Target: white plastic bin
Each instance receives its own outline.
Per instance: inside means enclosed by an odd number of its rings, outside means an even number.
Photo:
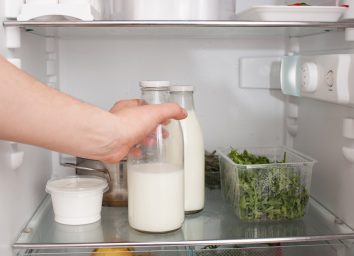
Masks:
[[[62,224],[73,225],[79,225],[93,223],[101,219],[101,213],[103,193],[108,190],[108,185],[106,180],[101,178],[90,176],[71,176],[58,179],[54,179],[47,182],[46,191],[51,195],[55,217],[55,221]]]

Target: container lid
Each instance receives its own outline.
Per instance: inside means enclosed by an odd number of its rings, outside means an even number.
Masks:
[[[169,89],[171,92],[190,92],[194,91],[194,87],[190,85],[173,85],[175,86],[170,86]]]
[[[46,191],[49,193],[68,193],[87,192],[96,191],[98,190],[104,192],[108,189],[108,184],[105,179],[94,176],[70,176],[65,178],[53,179],[48,181],[46,187]]]
[[[146,88],[161,87],[168,87],[170,86],[170,82],[168,81],[140,81],[140,87]]]

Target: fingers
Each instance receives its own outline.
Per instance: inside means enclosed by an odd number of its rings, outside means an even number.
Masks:
[[[118,130],[116,130],[117,134],[116,137],[118,142],[117,146],[113,145],[110,153],[101,160],[111,163],[126,156],[133,146],[139,144],[146,146],[152,146],[160,141],[169,138],[168,127],[163,126],[159,127],[160,124],[167,124],[170,119],[180,120],[187,117],[187,112],[177,104],[173,103],[168,103],[156,105],[145,105],[141,106],[142,102],[141,100],[130,100],[119,102],[112,107],[112,114],[116,116]],[[139,156],[140,149],[131,151],[133,155]],[[155,132],[160,132],[158,137]]]
[[[140,148],[136,147],[132,147],[129,153],[129,156],[135,159],[138,159],[142,157],[142,152]]]
[[[110,112],[112,112],[113,113],[125,108],[134,107],[140,106],[144,104],[144,101],[140,99],[131,99],[129,100],[123,100],[116,102],[110,110]]]
[[[133,99],[131,100],[123,100],[116,103],[114,105],[110,110],[111,113],[114,113],[126,108],[136,107],[138,106],[142,106],[143,110],[146,114],[154,119],[157,123],[161,123],[168,124],[168,120],[171,119],[181,120],[187,117],[187,112],[177,104],[173,103],[168,103],[153,105],[145,105],[144,101],[140,99]]]
[[[158,137],[161,141],[163,139],[167,139],[169,136],[169,131],[162,127],[161,129],[158,129],[154,131],[155,132],[149,134],[142,140],[141,144],[145,146],[152,146],[156,145]]]
[[[142,110],[153,119],[158,124],[164,123],[168,122],[169,119],[174,119],[178,120],[185,119],[188,115],[185,109],[181,108],[178,104],[172,103],[163,103],[165,104],[151,105],[145,105],[141,107]]]

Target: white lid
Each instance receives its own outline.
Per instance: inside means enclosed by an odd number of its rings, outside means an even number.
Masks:
[[[58,179],[53,179],[48,181],[46,187],[46,191],[49,193],[55,192],[64,193],[69,193],[86,192],[95,191],[99,190],[103,192],[108,188],[108,184],[106,180],[102,178],[91,176],[71,176]]]
[[[169,89],[171,92],[181,92],[190,91],[194,91],[194,87],[190,85],[173,85],[175,86],[170,86]]]
[[[145,87],[143,88],[150,87],[168,87],[170,86],[170,82],[168,81],[140,81],[140,87]]]

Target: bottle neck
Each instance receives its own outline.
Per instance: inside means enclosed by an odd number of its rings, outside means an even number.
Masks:
[[[170,101],[179,104],[179,105],[187,110],[194,110],[194,106],[193,93],[192,91],[187,91],[189,92],[171,92],[170,95]]]
[[[167,87],[161,87],[157,88],[143,88],[141,89],[142,99],[148,104],[159,104],[168,102],[169,98],[169,92]]]

